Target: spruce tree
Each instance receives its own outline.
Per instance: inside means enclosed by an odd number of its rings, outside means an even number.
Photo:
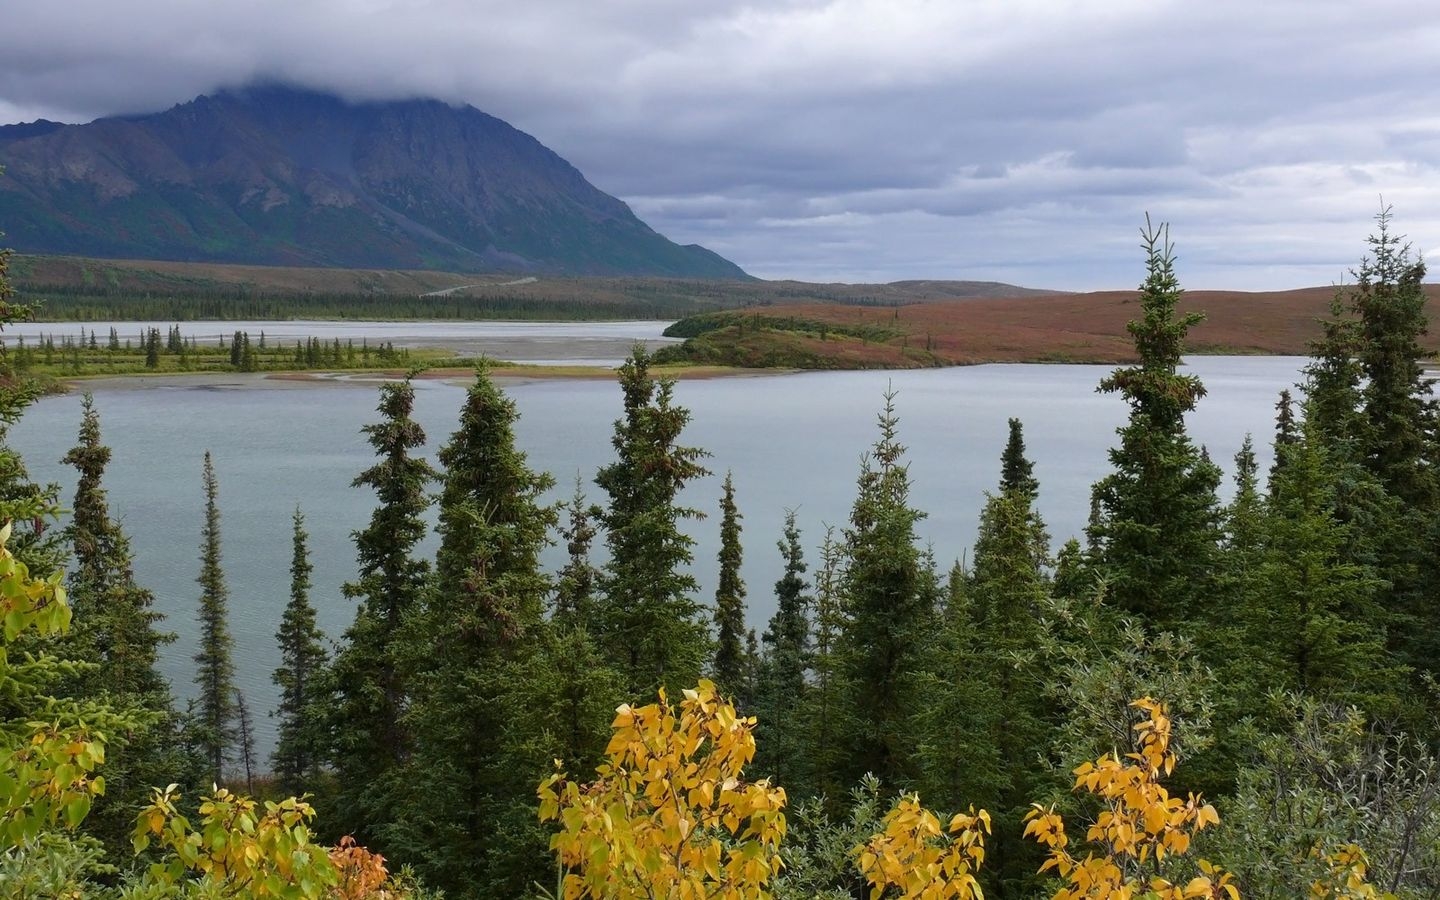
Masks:
[[[158,629],[163,617],[154,610],[154,594],[136,583],[128,539],[120,525],[111,518],[102,479],[111,453],[102,442],[99,416],[88,393],[82,400],[83,414],[77,444],[61,459],[79,471],[70,524],[63,533],[73,552],[74,563],[67,593],[76,615],[63,645],[67,654],[88,664],[72,682],[76,697],[92,698],[103,696],[111,707],[135,717],[132,727],[112,733],[105,766],[107,789],[85,821],[85,830],[103,841],[113,853],[128,853],[135,808],[146,801],[154,784],[176,782],[194,786],[200,762],[179,752],[176,737],[182,725],[172,706],[170,686],[159,670],[159,649],[175,637]]]
[[[1421,362],[1430,356],[1419,344],[1427,329],[1423,284],[1426,268],[1423,261],[1410,258],[1410,246],[1389,230],[1391,214],[1388,207],[1377,216],[1377,231],[1368,240],[1372,253],[1363,260],[1350,300],[1359,325],[1358,359],[1363,377],[1361,396],[1367,427],[1361,432],[1366,440],[1366,460],[1385,488],[1412,510],[1434,511],[1440,504],[1440,490],[1429,447],[1437,426],[1435,401]]]
[[[1048,539],[1035,508],[1039,486],[1025,453],[1019,422],[1011,419],[1010,438],[1002,455],[1002,472],[998,493],[988,496],[982,510],[967,593],[974,616],[972,641],[967,644],[963,632],[949,637],[946,648],[955,659],[942,669],[948,683],[967,678],[954,663],[969,664],[979,684],[946,683],[930,694],[945,708],[944,731],[931,740],[957,745],[945,759],[945,769],[972,768],[966,776],[950,776],[973,792],[970,798],[950,797],[951,801],[983,803],[1000,822],[991,849],[991,883],[1011,886],[1027,883],[1038,865],[1032,844],[1016,839],[1033,798],[1048,788],[1046,760],[1050,751],[1049,710],[1044,688],[1053,676],[1041,656],[1044,634],[1042,619],[1050,593],[1046,571],[1049,561]],[[963,746],[973,740],[977,731],[989,751]],[[962,622],[951,622],[951,628],[964,627]]]
[[[1261,552],[1250,597],[1236,611],[1244,631],[1229,649],[1228,680],[1248,686],[1251,700],[1275,689],[1294,691],[1336,702],[1359,704],[1378,716],[1390,717],[1398,713],[1397,670],[1385,648],[1385,636],[1378,604],[1383,583],[1373,569],[1348,559],[1349,526],[1337,518],[1331,465],[1322,446],[1308,437],[1278,450],[1286,455],[1266,514],[1258,529]]]
[[[715,682],[723,694],[732,698],[741,693],[745,677],[746,650],[744,645],[745,625],[745,586],[740,574],[742,556],[740,514],[735,502],[732,474],[726,473],[721,503],[720,547],[718,557],[720,566],[714,613],[717,630],[717,639],[713,670]]]
[[[1109,452],[1113,471],[1094,486],[1099,515],[1091,529],[1111,600],[1122,610],[1166,629],[1194,617],[1208,593],[1218,538],[1218,469],[1203,458],[1186,433],[1184,417],[1205,393],[1199,378],[1177,373],[1188,329],[1203,318],[1196,312],[1175,316],[1181,295],[1166,227],[1152,228],[1147,217],[1142,244],[1147,256],[1147,275],[1140,287],[1141,318],[1128,324],[1140,364],[1117,369],[1100,383],[1100,392],[1121,394],[1130,406],[1129,423],[1119,430],[1120,445]]]
[[[849,736],[850,765],[846,780],[851,783],[869,771],[894,788],[906,784],[913,775],[913,741],[906,724],[918,700],[911,677],[918,667],[926,635],[936,620],[933,600],[924,589],[925,573],[914,524],[925,515],[909,504],[910,480],[898,434],[893,392],[887,392],[883,411],[878,418],[880,437],[864,459],[845,543],[847,563],[842,589],[847,613],[840,639],[842,669],[850,691],[854,729]]]
[[[412,416],[415,390],[409,379],[381,386],[378,409],[382,420],[363,429],[379,460],[355,478],[354,486],[374,488],[378,502],[366,529],[355,533],[359,578],[343,587],[346,596],[359,601],[354,620],[330,668],[327,687],[330,694],[329,753],[341,790],[335,816],[343,827],[368,841],[391,814],[381,808],[380,779],[407,758],[412,747],[402,718],[409,699],[395,644],[402,624],[419,605],[430,563],[413,555],[414,547],[426,536],[424,513],[429,503],[427,488],[436,476],[428,461],[411,453],[425,445],[425,433]]]
[[[1299,427],[1294,414],[1295,403],[1289,390],[1284,388],[1280,393],[1276,406],[1276,420],[1274,442],[1274,456],[1267,481],[1273,495],[1273,487],[1283,463],[1285,456],[1283,449],[1296,443],[1299,439]]]
[[[272,713],[277,719],[277,742],[271,757],[272,769],[284,791],[298,795],[306,792],[318,776],[323,749],[316,719],[321,715],[321,692],[328,655],[323,644],[324,636],[317,624],[316,613],[309,596],[313,567],[310,561],[303,513],[297,505],[293,518],[290,598],[285,608],[276,636],[282,662],[271,677],[280,690],[279,707]]]
[[[661,686],[674,696],[697,681],[709,656],[709,637],[701,605],[694,599],[698,585],[687,568],[693,560],[693,540],[679,529],[679,520],[703,518],[703,514],[677,502],[683,485],[709,472],[698,462],[708,454],[678,442],[691,413],[673,403],[674,381],[654,378],[649,373],[650,357],[638,345],[617,373],[624,398],[624,416],[615,423],[613,443],[618,459],[599,470],[596,481],[610,499],[601,517],[610,553],[602,578],[603,603],[597,613],[597,637],[627,681],[633,699],[649,698]]]
[[[455,896],[518,896],[547,870],[545,834],[529,809],[535,785],[551,765],[546,723],[539,716],[551,678],[543,674],[544,603],[551,584],[540,568],[540,556],[558,516],[541,498],[554,485],[551,476],[532,471],[514,441],[515,406],[481,369],[468,392],[458,428],[438,455],[443,468],[438,530],[441,540],[435,573],[426,590],[423,610],[404,627],[407,670],[413,672],[413,704],[407,719],[415,734],[415,749],[404,776],[398,780],[397,821],[386,833],[392,853],[413,863],[428,882]]]
[[[847,560],[842,540],[836,537],[834,527],[827,527],[820,548],[820,558],[814,586],[814,647],[811,659],[812,687],[806,694],[807,701],[802,722],[808,741],[815,794],[833,799],[845,796],[854,784],[850,770],[850,749],[845,740],[853,730],[850,700],[852,693],[844,667],[842,638],[848,627],[849,614],[843,593]]]
[[[810,596],[800,532],[795,511],[787,511],[782,538],[777,545],[784,563],[783,575],[775,584],[776,610],[762,636],[764,652],[757,692],[756,771],[770,775],[794,797],[803,797],[815,792],[802,716],[810,687],[807,677],[811,649]]]
[[[244,694],[237,689],[234,694],[236,749],[236,763],[244,774],[246,795],[254,795],[255,756],[255,747],[253,721]]]
[[[591,562],[589,556],[591,545],[597,533],[593,520],[599,515],[599,509],[587,503],[580,481],[577,476],[573,497],[564,507],[569,516],[560,536],[567,551],[567,562],[557,578],[552,602],[554,623],[563,627],[589,626],[593,620],[595,595],[599,572]]]
[[[211,779],[216,783],[222,783],[225,758],[235,739],[235,726],[233,642],[228,624],[228,593],[221,564],[220,519],[218,504],[218,485],[210,452],[205,451],[202,478],[205,496],[205,514],[201,545],[201,571],[197,581],[201,587],[199,612],[200,646],[194,658],[197,665],[198,705],[204,750],[209,763]]]

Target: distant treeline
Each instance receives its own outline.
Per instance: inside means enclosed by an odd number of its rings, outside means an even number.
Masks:
[[[129,289],[68,285],[27,285],[17,291],[23,301],[37,305],[36,318],[45,321],[161,320],[165,321],[294,319],[299,318],[380,320],[403,319],[487,320],[498,319],[550,320],[555,321],[610,319],[675,319],[712,308],[723,301],[708,302],[659,292],[643,298],[551,295],[539,296],[509,293],[457,294],[442,296],[352,293],[265,293],[244,289],[200,289],[172,295],[141,293]]]

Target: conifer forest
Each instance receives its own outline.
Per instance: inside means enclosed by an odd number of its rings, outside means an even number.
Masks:
[[[880,401],[873,442],[852,482],[833,486],[854,499],[848,522],[805,534],[791,513],[777,547],[745,544],[745,502],[728,477],[717,509],[687,507],[683,487],[728,462],[686,442],[689,414],[640,348],[617,371],[624,412],[614,424],[612,459],[561,503],[515,443],[516,408],[481,367],[435,464],[426,461],[410,380],[385,382],[365,434],[375,458],[353,481],[376,502],[368,525],[355,533],[350,626],[329,641],[316,624],[305,509],[274,526],[292,536],[289,601],[277,623],[279,709],[253,708],[237,687],[215,469],[189,487],[206,510],[196,567],[195,703],[178,705],[157,661],[171,635],[135,571],[127,530],[145,522],[107,504],[103,406],[90,400],[66,462],[80,473],[73,497],[32,482],[20,457],[0,440],[0,897],[74,900],[482,898],[916,898],[1440,898],[1440,411],[1432,390],[1421,262],[1385,214],[1380,215],[1350,284],[1339,289],[1299,385],[1275,398],[1273,465],[1263,471],[1247,442],[1223,504],[1221,468],[1187,435],[1185,415],[1205,401],[1206,386],[1182,367],[1181,350],[1198,314],[1183,314],[1168,229],[1142,229],[1143,279],[1130,332],[1139,361],[1105,373],[1097,389],[1127,407],[1081,538],[1053,541],[1036,503],[1042,493],[1019,420],[1011,419],[968,559],[916,538],[927,500],[911,491],[904,430],[891,396]],[[690,570],[696,547],[681,525],[702,516],[719,533],[719,586],[705,597]],[[13,426],[37,396],[13,350],[0,360],[0,422]],[[784,574],[774,585],[743,583],[745,554],[779,554]],[[274,754],[258,758],[253,728],[267,714],[279,724]],[[759,629],[747,625],[747,599],[773,592],[775,614]],[[0,316],[11,323],[28,313],[6,285],[0,255]],[[541,562],[552,543],[567,551],[558,571]],[[420,552],[433,520],[439,550]]]

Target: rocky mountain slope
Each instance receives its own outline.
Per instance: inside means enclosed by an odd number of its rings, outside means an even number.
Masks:
[[[22,252],[119,258],[206,261],[281,265],[510,271],[561,274],[745,278],[741,268],[700,246],[679,246],[646,226],[626,204],[592,186],[577,169],[529,135],[472,107],[457,108],[432,100],[353,104],[332,96],[283,87],[259,87],[204,96],[153,115],[107,118],[83,125],[38,122],[0,127],[0,223],[9,245]]]

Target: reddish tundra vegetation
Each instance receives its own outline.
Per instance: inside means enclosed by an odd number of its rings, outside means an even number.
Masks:
[[[749,365],[788,365],[822,368],[915,367],[993,362],[1114,362],[1134,360],[1135,352],[1125,324],[1140,314],[1135,290],[1019,297],[953,300],[888,307],[811,304],[778,305],[708,316],[684,351],[688,360]],[[1178,310],[1204,312],[1205,320],[1189,332],[1188,349],[1192,353],[1305,355],[1309,342],[1320,336],[1319,320],[1327,316],[1337,289],[1324,287],[1275,292],[1187,291]],[[1425,286],[1432,317],[1440,297],[1440,283]]]

